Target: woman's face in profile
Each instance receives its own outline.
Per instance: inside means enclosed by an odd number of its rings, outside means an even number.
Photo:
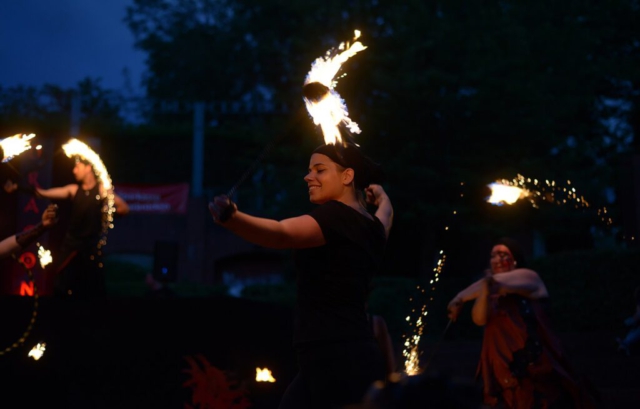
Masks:
[[[513,270],[515,267],[515,262],[512,254],[508,247],[502,244],[498,244],[492,248],[490,256],[490,265],[492,273],[494,274],[507,272]]]

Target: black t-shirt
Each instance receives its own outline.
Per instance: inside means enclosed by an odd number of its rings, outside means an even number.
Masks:
[[[72,201],[72,206],[67,233],[65,239],[65,246],[71,249],[77,250],[78,249],[95,247],[99,241],[102,230],[102,223],[104,199],[100,197],[99,186],[97,182],[91,190],[83,190],[79,184],[77,192]]]
[[[384,226],[376,217],[371,220],[349,206],[337,201],[331,201],[319,206],[309,213],[319,224],[326,242],[324,246],[295,250],[295,261],[297,272],[297,297],[294,327],[294,345],[317,341],[352,340],[372,339],[373,335],[366,316],[365,306],[372,277],[377,274],[381,264],[386,241]]]

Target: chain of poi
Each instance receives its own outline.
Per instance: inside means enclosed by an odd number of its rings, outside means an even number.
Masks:
[[[33,284],[33,298],[34,300],[32,313],[31,318],[25,330],[21,336],[11,345],[7,347],[0,351],[0,356],[4,355],[9,352],[17,348],[23,344],[33,328],[36,321],[38,308],[39,304],[39,295],[37,290],[37,286],[34,279],[32,270],[27,267],[23,261],[16,257],[15,253],[11,256],[25,268],[28,276],[28,280]]]

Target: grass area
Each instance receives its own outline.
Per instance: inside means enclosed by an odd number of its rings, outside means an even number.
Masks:
[[[112,255],[105,258],[105,273],[107,290],[109,295],[117,297],[143,297],[147,296],[149,289],[146,279],[147,274],[152,274],[153,264],[153,256],[133,254],[126,254],[122,255]],[[227,286],[222,286],[206,285],[199,283],[183,282],[169,283],[166,285],[179,297],[206,297],[214,295],[227,293]]]
[[[573,251],[550,255],[531,261],[528,266],[537,271],[544,281],[550,293],[550,303],[549,308],[553,324],[560,331],[595,331],[620,327],[622,320],[634,311],[633,290],[640,285],[640,249],[623,249],[617,248]],[[428,313],[424,318],[425,338],[438,336],[447,323],[446,304],[459,291],[473,281],[471,277],[444,271],[439,283],[427,284],[411,278],[384,276],[375,278],[369,305],[370,312],[382,316],[387,322],[390,331],[395,338],[411,332],[406,319],[409,315],[415,316],[415,311],[426,305]],[[141,256],[129,255],[105,259],[105,270],[109,294],[120,296],[145,296],[148,289],[144,277],[152,271],[152,260]],[[293,307],[295,300],[295,283],[291,281],[275,284],[249,285],[242,290],[241,297]],[[168,284],[178,297],[204,297],[219,294],[227,294],[228,287],[181,282]],[[482,333],[470,320],[470,305],[456,323],[456,336],[467,337],[477,337]]]

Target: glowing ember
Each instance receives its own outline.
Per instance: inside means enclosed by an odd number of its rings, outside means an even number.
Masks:
[[[417,345],[413,346],[407,354],[405,354],[406,359],[405,364],[405,373],[410,376],[417,375],[420,373],[419,362],[419,354]]]
[[[28,354],[28,356],[33,358],[35,360],[39,360],[42,356],[44,353],[46,345],[45,343],[38,343],[37,345],[32,348]]]
[[[404,372],[408,375],[415,375],[420,373],[419,360],[421,353],[419,350],[419,344],[424,331],[424,322],[423,318],[428,314],[426,303],[423,303],[414,322],[414,318],[410,315],[405,318],[412,330],[412,335],[407,338],[403,335],[404,338],[406,338],[404,342],[403,355],[405,359],[405,368]],[[425,290],[418,286],[416,287],[420,294],[416,297],[411,297],[410,302],[418,301],[419,298],[425,294]],[[411,309],[412,314],[416,313],[416,308]],[[437,277],[438,272],[436,272]]]
[[[31,149],[31,143],[29,142],[36,134],[18,134],[13,136],[0,140],[0,146],[2,153],[3,158],[1,162],[7,162],[14,157],[27,150]]]
[[[337,82],[335,78],[343,63],[357,53],[367,48],[357,41],[352,44],[341,43],[337,49],[333,48],[326,52],[325,56],[317,58],[313,63],[304,83],[303,92],[306,107],[315,124],[320,126],[326,144],[342,143],[342,138],[338,127],[341,123],[352,133],[360,133],[359,125],[349,118],[346,104],[335,89]],[[354,40],[360,37],[360,32],[356,29]]]
[[[501,182],[497,182],[489,185],[491,189],[491,196],[486,200],[490,203],[498,205],[507,204],[512,204],[516,202],[516,201],[529,195],[528,191],[519,187],[506,184]]]
[[[41,267],[44,268],[44,267],[52,262],[52,257],[51,252],[52,251],[44,249],[40,244],[38,251],[38,255]]]
[[[429,294],[427,294],[427,290],[417,285],[418,294],[414,297],[410,298],[409,302],[420,302],[421,305],[419,309],[415,306],[411,308],[411,314],[405,318],[412,332],[411,336],[403,335],[405,339],[403,351],[402,353],[405,359],[404,372],[410,376],[419,374],[424,370],[419,366],[421,353],[419,346],[421,338],[425,331],[425,324],[428,313],[427,304],[433,301],[437,283],[438,283],[447,261],[447,256],[444,250],[440,250],[436,264],[433,270],[434,276],[429,282]],[[458,212],[454,209],[451,213],[451,217],[457,217]],[[445,232],[449,232],[449,226],[445,224],[444,228]],[[460,186],[464,187],[464,182],[460,182]],[[465,196],[461,191],[460,196]]]
[[[259,382],[270,382],[272,383],[276,381],[273,377],[270,370],[267,368],[262,369],[258,367],[256,369],[256,381]]]

